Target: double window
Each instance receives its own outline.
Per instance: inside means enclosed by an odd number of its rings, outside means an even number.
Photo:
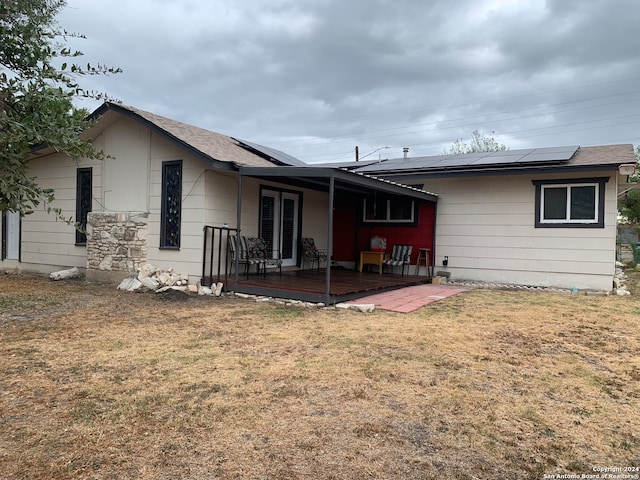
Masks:
[[[535,228],[567,227],[588,228],[604,228],[604,200],[605,184],[609,179],[603,178],[573,179],[569,180],[539,180],[533,181],[536,188],[536,211]]]
[[[176,161],[165,161],[162,165],[162,186],[160,248],[165,248],[176,249],[180,248],[181,213],[182,191],[182,160]]]
[[[415,205],[413,200],[404,198],[389,197],[383,196],[372,196],[364,199],[363,208],[363,223],[397,223],[406,224],[415,222]]]

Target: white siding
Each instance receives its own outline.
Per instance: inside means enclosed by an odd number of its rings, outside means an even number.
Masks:
[[[33,214],[23,218],[21,243],[22,251],[20,269],[40,271],[47,273],[61,269],[75,266],[81,268],[86,267],[86,247],[75,245],[75,229],[73,225],[61,220],[57,220],[53,213],[49,214],[45,211],[46,206],[39,206]],[[34,160],[30,164],[30,175],[35,176],[40,186],[44,188],[54,188],[56,197],[51,207],[61,208],[63,217],[75,221],[76,205],[76,177],[78,168],[93,167],[92,183],[93,189],[93,209],[98,210],[102,191],[101,162],[94,160],[81,160],[77,162],[58,154]]]
[[[172,268],[178,273],[190,275],[192,282],[200,278],[202,269],[202,253],[204,212],[205,184],[204,165],[201,161],[185,154],[183,150],[178,148],[160,136],[153,134],[150,138],[150,157],[151,171],[149,183],[149,204],[148,261],[157,267],[165,269]],[[162,162],[182,159],[182,204],[180,249],[160,249],[160,224],[162,184]]]
[[[534,228],[535,190],[531,176],[510,176],[425,180],[424,189],[439,194],[436,231],[436,270],[451,271],[452,278],[545,286],[610,289],[615,267],[616,209],[616,177],[614,173],[606,185],[605,202],[605,228]],[[566,174],[538,176],[534,179],[563,179],[575,176]],[[583,173],[579,177],[602,177],[602,173]],[[449,267],[441,266],[444,255],[449,257]]]
[[[113,211],[117,212],[134,211],[143,212],[148,210],[148,175],[150,160],[150,131],[139,123],[127,118],[120,118],[103,133],[103,149],[110,157],[103,164],[104,187],[102,203],[106,211]]]

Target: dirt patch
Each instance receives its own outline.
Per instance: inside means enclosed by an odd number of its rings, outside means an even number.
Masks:
[[[640,421],[640,300],[636,297],[592,297],[523,292],[471,291],[408,314],[291,308],[228,297],[169,296],[120,292],[110,287],[75,281],[55,283],[41,277],[0,276],[0,477],[10,479],[202,479],[219,478],[338,479],[543,478],[544,474],[591,474],[593,467],[640,466],[640,439],[636,429]]]

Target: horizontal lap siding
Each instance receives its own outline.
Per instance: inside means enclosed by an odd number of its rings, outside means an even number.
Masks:
[[[442,257],[449,256],[448,270],[455,276],[478,280],[497,280],[513,283],[551,284],[565,281],[574,284],[582,282],[583,286],[609,285],[614,270],[616,219],[616,179],[614,174],[606,185],[605,202],[605,228],[534,228],[535,202],[535,188],[529,176],[450,179],[425,181],[425,189],[439,194],[437,218],[436,265],[442,268]],[[599,174],[581,174],[584,177],[604,176]],[[547,175],[536,177],[542,179],[555,177]],[[555,178],[561,179],[568,178],[566,174]]]
[[[84,160],[74,161],[59,154],[55,154],[30,161],[29,175],[35,177],[40,187],[54,189],[55,199],[51,206],[62,209],[62,217],[73,220],[71,224],[57,219],[54,213],[46,213],[44,204],[36,208],[34,213],[23,218],[21,226],[21,260],[22,268],[47,272],[69,267],[86,267],[86,247],[75,245],[75,229],[74,225],[76,210],[76,177],[78,168],[92,167],[93,208],[97,210],[102,190],[102,162],[95,160]]]
[[[186,155],[183,150],[179,149],[157,135],[151,135],[150,164],[148,242],[147,247],[148,261],[155,266],[164,269],[173,268],[177,273],[187,274],[194,280],[201,276],[203,234],[202,229],[204,221],[205,182],[204,165],[201,161]],[[182,201],[180,243],[180,249],[160,249],[161,213],[162,179],[162,166],[164,161],[182,160]]]
[[[221,172],[209,170],[205,174],[205,195],[204,199],[205,210],[204,214],[205,224],[215,226],[220,226],[226,223],[230,227],[235,227],[237,216],[237,199],[238,177],[236,173],[232,172]]]

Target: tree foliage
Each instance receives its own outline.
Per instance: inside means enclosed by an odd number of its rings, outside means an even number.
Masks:
[[[635,188],[633,187],[618,201],[618,209],[621,215],[627,219],[630,223],[640,224],[640,172],[640,148],[640,144],[635,151],[637,163],[637,173],[628,179],[632,183],[636,183]]]
[[[482,152],[502,151],[507,150],[506,145],[498,143],[493,136],[496,132],[491,131],[491,135],[486,135],[481,133],[477,130],[472,131],[472,137],[470,145],[462,141],[464,139],[456,139],[451,147],[443,152],[446,154],[460,154]]]
[[[119,69],[87,65],[82,67],[73,61],[82,56],[82,52],[69,49],[66,45],[69,38],[83,36],[62,31],[54,18],[66,4],[66,0],[1,0],[0,5],[0,211],[17,211],[23,214],[31,213],[36,206],[43,204],[50,211],[50,205],[54,198],[54,191],[40,187],[35,178],[28,177],[28,163],[33,149],[42,146],[61,152],[73,159],[86,158],[101,158],[102,154],[94,149],[90,142],[81,138],[79,133],[88,126],[85,110],[74,107],[73,100],[78,97],[104,98],[104,95],[83,89],[77,80],[82,76],[117,73]]]

